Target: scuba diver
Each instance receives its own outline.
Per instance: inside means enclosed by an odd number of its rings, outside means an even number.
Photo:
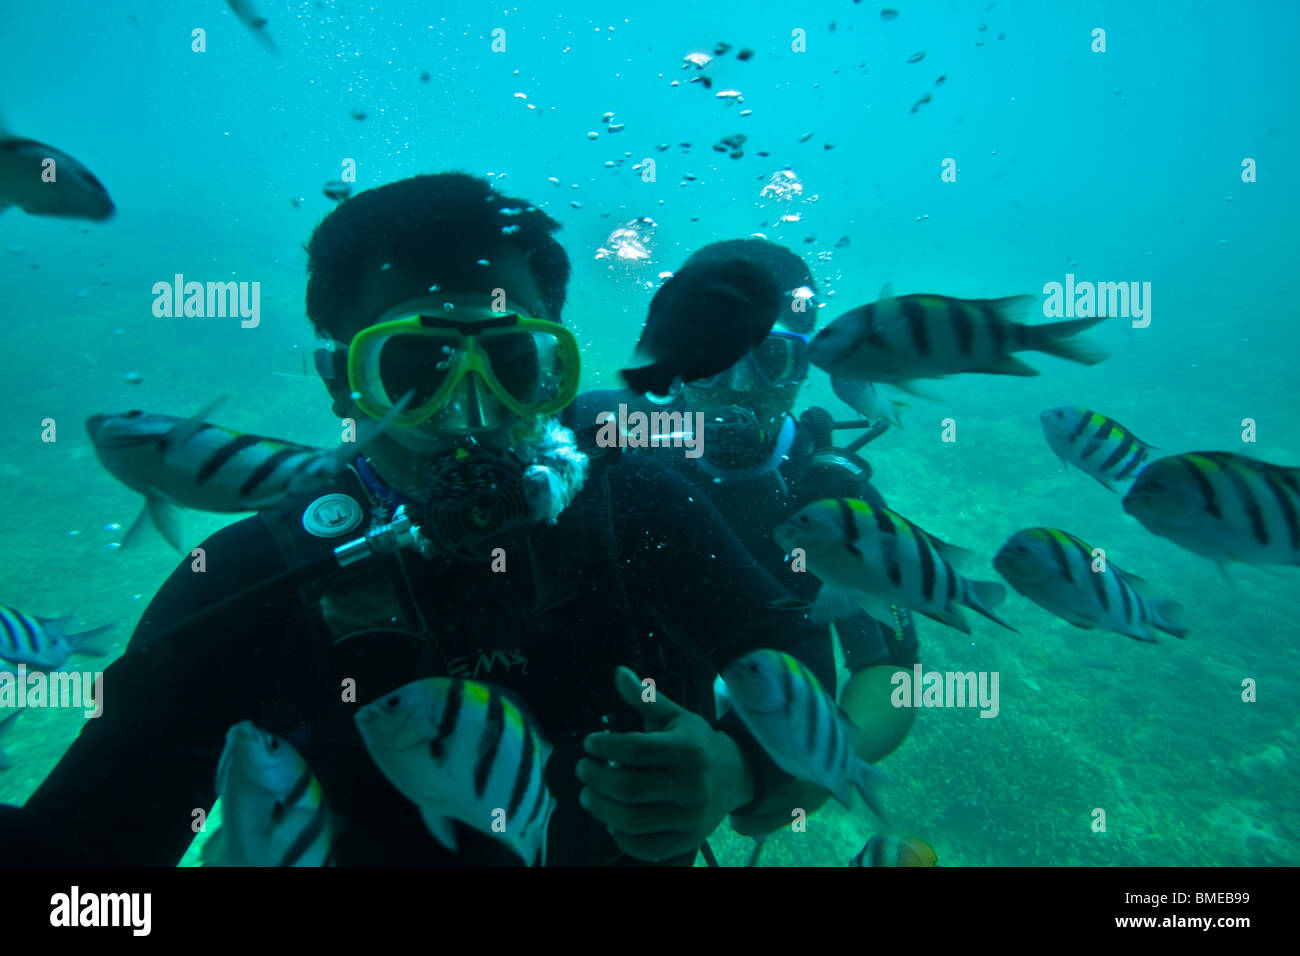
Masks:
[[[824,681],[834,681],[826,630],[807,621],[783,585],[754,561],[711,504],[654,459],[595,447],[556,419],[578,392],[579,348],[561,319],[570,267],[550,216],[466,173],[417,176],[361,193],[335,207],[308,242],[307,315],[326,342],[316,362],[340,419],[390,421],[329,489],[289,499],[222,529],[203,542],[203,574],[186,558],[154,596],[124,653],[103,675],[109,699],[24,807],[0,806],[0,865],[176,865],[194,836],[193,821],[215,803],[214,780],[227,731],[246,720],[296,744],[336,819],[331,858],[340,865],[519,864],[520,858],[501,842],[457,821],[455,853],[434,839],[418,809],[372,762],[355,723],[358,709],[417,679],[444,677],[491,682],[525,703],[552,749],[543,773],[556,805],[543,844],[548,865],[687,865],[719,823],[790,811],[780,792],[792,784],[733,713],[712,722],[712,680],[728,663],[756,648],[776,648],[797,657]]]
[[[665,285],[686,274],[693,283],[708,271],[693,267],[721,264],[739,258],[761,265],[787,294],[780,314],[768,337],[728,369],[709,378],[687,382],[663,403],[622,389],[584,392],[565,414],[572,426],[594,423],[623,404],[646,413],[665,412],[703,413],[702,454],[689,455],[668,443],[647,446],[646,453],[670,465],[712,501],[753,556],[797,598],[811,606],[821,583],[810,573],[793,573],[771,535],[778,525],[807,504],[826,498],[857,498],[879,508],[886,503],[870,482],[872,470],[856,451],[888,430],[887,422],[856,419],[837,423],[826,410],[811,406],[796,419],[791,412],[810,368],[806,352],[817,308],[815,281],[801,258],[783,246],[760,238],[717,242],[698,250]],[[891,705],[892,674],[917,663],[919,650],[915,626],[907,609],[895,608],[892,628],[864,613],[834,622],[850,677],[838,700],[862,733],[859,755],[872,764],[897,748],[910,730],[916,711]],[[833,432],[846,428],[867,430],[843,449],[834,447]],[[790,821],[756,818],[753,831],[734,826],[739,832],[757,836]],[[724,319],[715,314],[701,314],[676,323],[683,328]],[[687,287],[669,299],[689,311],[694,301]]]

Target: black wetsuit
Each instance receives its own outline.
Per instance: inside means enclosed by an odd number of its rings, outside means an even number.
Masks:
[[[339,864],[519,864],[519,858],[498,841],[457,823],[460,855],[445,851],[427,831],[415,806],[393,787],[371,761],[353,722],[358,707],[417,678],[454,675],[503,685],[524,700],[554,748],[545,777],[558,804],[549,827],[548,865],[637,865],[644,862],[622,855],[603,825],[579,805],[576,769],[585,735],[604,729],[642,731],[644,726],[614,691],[613,670],[622,663],[657,681],[658,692],[713,721],[712,680],[724,665],[752,648],[775,647],[798,656],[824,681],[833,676],[826,629],[811,625],[784,588],[750,557],[717,512],[694,488],[645,455],[595,454],[585,489],[554,525],[536,528],[523,546],[507,550],[507,573],[492,573],[486,565],[425,560],[411,551],[381,557],[352,571],[330,570],[332,549],[361,535],[392,492],[366,484],[353,466],[333,490],[352,500],[324,514],[365,513],[357,529],[333,538],[306,534],[302,518],[324,491],[232,524],[204,541],[206,572],[196,573],[188,556],[153,598],[125,653],[104,673],[104,715],[91,721],[23,809],[0,805],[0,863],[175,865],[191,842],[195,808],[211,808],[218,760],[228,728],[244,719],[296,741],[344,825],[334,842]],[[767,758],[730,712],[721,722],[755,767],[756,801],[790,779]],[[246,590],[248,594],[186,624],[196,612]],[[356,680],[356,703],[341,701],[346,678]],[[320,558],[305,583],[291,568]],[[689,865],[695,852],[666,862]]]
[[[797,422],[794,438],[784,461],[772,471],[752,477],[721,477],[707,471],[702,458],[688,458],[681,448],[662,446],[651,451],[654,458],[667,464],[698,487],[719,510],[752,555],[797,598],[810,604],[814,602],[821,584],[813,574],[792,572],[772,534],[777,526],[806,505],[821,499],[845,497],[864,500],[876,507],[886,507],[882,497],[869,481],[869,476],[855,456],[827,447],[818,447],[808,427]],[[915,626],[908,611],[900,609],[894,627],[885,626],[865,613],[835,622],[848,670],[853,673],[873,665],[887,664],[910,668],[918,662],[919,648]],[[592,427],[602,412],[617,412],[621,402],[631,411],[683,411],[683,404],[657,404],[625,390],[605,390],[582,393],[566,412],[566,424],[577,431]]]

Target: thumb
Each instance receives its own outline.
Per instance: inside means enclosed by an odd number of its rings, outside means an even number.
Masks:
[[[615,678],[616,689],[622,699],[627,703],[645,720],[645,730],[659,729],[685,712],[684,708],[658,692],[653,682],[648,679],[644,682],[629,668],[621,666],[616,669]]]

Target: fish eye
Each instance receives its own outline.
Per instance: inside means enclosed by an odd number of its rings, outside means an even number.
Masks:
[[[123,417],[128,418],[134,418],[142,416],[144,412],[140,410],[132,410],[125,413]]]
[[[810,520],[808,516],[804,515],[798,519],[801,524],[808,524]]]
[[[385,702],[385,706],[391,710],[396,708],[400,702],[400,695],[391,695]]]
[[[279,748],[279,739],[273,736],[268,736],[267,743],[268,748],[273,752],[277,751]]]

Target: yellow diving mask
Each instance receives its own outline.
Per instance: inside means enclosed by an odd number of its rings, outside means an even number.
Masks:
[[[507,301],[503,312],[488,307],[494,297],[484,294],[436,294],[406,302],[390,310],[374,325],[359,331],[347,346],[347,377],[356,405],[369,417],[381,420],[406,393],[413,393],[408,406],[392,420],[395,426],[413,428],[438,415],[447,426],[471,429],[495,428],[513,418],[532,420],[551,416],[570,404],[578,393],[580,373],[579,347],[573,333],[557,323],[531,317]]]

